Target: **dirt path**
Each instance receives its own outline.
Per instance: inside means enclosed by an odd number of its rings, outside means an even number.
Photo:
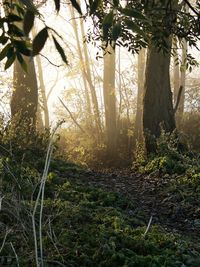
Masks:
[[[106,170],[100,172],[88,171],[79,181],[84,184],[104,189],[104,190],[117,192],[128,198],[131,201],[136,204],[136,209],[133,213],[142,212],[143,213],[147,222],[152,215],[153,219],[152,223],[157,223],[163,228],[175,233],[179,233],[198,240],[200,236],[200,208],[198,214],[193,212],[197,210],[188,203],[183,203],[174,196],[167,193],[165,189],[168,182],[167,179],[158,177],[158,174],[154,176],[150,176],[133,173],[129,170],[121,170],[114,171]],[[200,204],[198,199],[196,204]]]

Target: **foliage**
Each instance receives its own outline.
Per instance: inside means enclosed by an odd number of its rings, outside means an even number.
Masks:
[[[190,169],[195,169],[199,164],[199,155],[191,150],[188,149],[187,144],[184,144],[185,138],[180,133],[178,137],[176,132],[172,133],[173,134],[162,132],[161,136],[157,140],[157,149],[156,154],[153,154],[146,158],[144,151],[140,151],[134,163],[135,168],[138,168],[140,172],[147,173],[154,173],[175,175],[184,175]]]
[[[4,122],[4,118],[2,115],[0,126],[0,155],[16,160],[23,163],[23,161],[28,162],[32,162],[33,165],[39,167],[39,160],[43,164],[46,151],[49,140],[50,134],[50,130],[48,129],[41,133],[31,129],[28,124],[24,121],[25,122],[21,123],[17,116],[8,122]],[[29,129],[29,132],[26,130]]]
[[[198,111],[194,111],[190,112],[185,112],[181,121],[180,125],[178,125],[178,128],[181,133],[182,133],[184,140],[185,141],[186,141],[189,147],[192,151],[200,152],[200,115]]]
[[[52,29],[46,26],[36,35],[32,43],[31,43],[29,38],[27,38],[34,24],[35,17],[41,17],[37,9],[33,4],[32,1],[27,0],[21,3],[6,1],[3,2],[3,6],[5,11],[5,15],[0,18],[0,27],[2,31],[0,38],[0,43],[3,47],[0,53],[0,60],[6,59],[5,69],[9,68],[14,62],[17,58],[23,69],[27,72],[27,67],[23,56],[35,56],[39,54],[44,46],[49,36],[53,38],[56,49],[65,63],[68,63],[65,53],[63,49],[57,40],[57,38],[61,39],[58,33],[57,33]]]
[[[184,240],[179,236],[164,231],[155,225],[151,227],[145,237],[146,224],[141,214],[136,212],[137,204],[114,192],[105,191],[84,185],[82,179],[88,173],[77,165],[54,158],[47,179],[44,203],[43,224],[43,241],[45,266],[59,266],[59,264],[78,266],[178,266],[186,265],[194,267],[199,265],[200,255],[197,248],[189,242]],[[48,135],[32,135],[32,139],[24,139],[22,126],[20,135],[12,132],[12,127],[8,130],[2,123],[1,130],[1,154],[0,165],[1,185],[3,196],[1,207],[1,226],[0,243],[3,244],[0,256],[2,265],[16,266],[16,259],[12,247],[16,252],[20,266],[34,266],[34,249],[31,216],[36,198],[41,177],[48,140]],[[192,177],[190,185],[199,183],[199,168],[191,168],[187,173],[188,177]],[[160,141],[160,151],[169,151],[165,144],[164,137]],[[12,151],[8,148],[12,143]],[[38,211],[35,218],[39,217]],[[186,183],[180,183],[185,187]],[[169,190],[173,191],[173,185]]]
[[[70,164],[54,161],[53,171],[49,173],[47,183],[45,196],[43,224],[43,243],[45,251],[45,266],[59,266],[59,262],[65,265],[82,266],[176,266],[186,265],[195,267],[199,265],[199,254],[189,242],[181,240],[179,236],[163,232],[157,227],[153,226],[145,238],[144,234],[146,227],[142,219],[135,214],[133,217],[131,211],[135,210],[135,205],[116,193],[106,192],[99,189],[84,186],[79,178],[79,184],[67,178],[67,169],[70,170]],[[20,266],[24,266],[31,265],[34,260],[32,232],[30,228],[30,216],[26,216],[31,212],[36,194],[31,192],[30,188],[23,187],[23,193],[20,197],[23,201],[18,200],[16,205],[16,195],[11,196],[8,190],[6,191],[5,200],[2,204],[2,229],[0,237],[2,243],[6,230],[12,227],[12,233],[8,234],[5,244],[1,253],[1,260],[2,264],[9,263],[9,266],[16,266],[16,260],[9,244],[12,243],[18,256]],[[18,181],[23,185],[24,182],[32,177],[33,185],[38,182],[37,175],[33,175],[33,169],[29,164],[29,169],[23,179]],[[11,213],[7,212],[8,205],[12,206]],[[59,172],[64,168],[66,172]],[[17,177],[19,173],[14,173]],[[5,169],[0,171],[4,173]],[[30,200],[32,194],[32,202]]]
[[[186,0],[184,4],[176,5],[171,1],[167,4],[161,1],[155,4],[153,1],[129,1],[126,6],[121,5],[120,1],[114,1],[112,5],[109,1],[86,1],[83,10],[86,10],[86,14],[83,14],[81,6],[76,0],[71,0],[71,5],[75,8],[79,15],[85,18],[90,17],[93,19],[93,26],[97,29],[91,31],[88,35],[88,40],[96,41],[100,40],[107,44],[109,42],[114,45],[121,45],[128,48],[129,51],[138,52],[143,47],[147,47],[150,41],[155,43],[156,47],[165,51],[169,49],[167,45],[166,38],[172,34],[177,35],[179,39],[186,38],[190,46],[196,46],[197,40],[199,40],[199,6],[188,5],[193,14],[184,11],[187,4]],[[16,58],[26,71],[26,68],[23,56],[37,55],[42,49],[45,44],[47,39],[52,35],[54,43],[56,49],[65,63],[68,62],[62,47],[56,39],[56,37],[60,38],[59,34],[45,24],[45,26],[37,35],[34,39],[32,45],[27,41],[27,37],[34,24],[35,17],[41,18],[41,14],[31,0],[25,0],[19,3],[4,1],[5,15],[0,18],[0,25],[2,32],[0,42],[3,46],[0,56],[0,60],[7,58],[5,68],[9,68],[12,65]],[[54,0],[56,12],[59,12],[61,5],[60,0]],[[17,23],[21,23],[23,27],[17,26]]]
[[[58,143],[58,153],[68,161],[74,162],[82,166],[94,169],[98,169],[116,166],[119,168],[126,167],[131,164],[131,160],[130,151],[132,147],[132,130],[130,124],[129,126],[127,122],[124,118],[123,124],[119,125],[120,129],[119,128],[118,144],[117,152],[111,159],[107,154],[105,138],[105,134],[104,133],[101,140],[102,141],[98,143],[94,138],[92,129],[88,130],[88,134],[84,134],[79,130],[72,127],[68,129],[64,129],[59,132],[60,136],[60,139]]]
[[[176,136],[163,133],[157,141],[157,155],[152,155],[148,158],[141,156],[136,159],[135,168],[141,172],[149,175],[152,184],[155,182],[156,197],[159,197],[159,193],[163,197],[162,203],[164,203],[166,208],[170,213],[171,210],[170,216],[174,216],[178,220],[187,221],[191,228],[194,227],[199,229],[200,223],[199,203],[200,195],[200,159],[199,154],[184,148],[182,144],[177,140]],[[164,194],[165,198],[163,198]]]

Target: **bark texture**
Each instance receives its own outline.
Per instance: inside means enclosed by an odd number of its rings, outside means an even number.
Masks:
[[[40,86],[39,89],[41,96],[42,107],[40,108],[44,113],[44,124],[45,128],[49,128],[50,123],[49,122],[49,112],[47,99],[45,87],[43,73],[42,65],[41,61],[40,56],[37,56],[36,59],[36,61],[38,69],[38,74],[39,82]]]
[[[116,106],[115,85],[115,53],[112,47],[108,46],[106,49],[106,52],[104,56],[104,69],[103,78],[104,76],[103,85],[104,98],[105,114],[106,133],[107,141],[107,146],[108,156],[112,156],[116,155],[117,131],[116,118]]]
[[[18,61],[15,61],[14,66],[13,87],[13,91],[10,104],[11,108],[11,114],[12,118],[18,116],[19,121],[23,123],[23,122],[28,124],[31,128],[35,128],[36,126],[36,117],[38,101],[38,88],[34,62],[32,59],[30,62],[30,58],[26,58],[25,60],[28,66],[28,73],[25,72],[22,68]]]
[[[145,142],[147,153],[156,152],[156,144],[155,139],[159,137],[161,132],[161,127],[167,132],[172,132],[175,128],[175,122],[173,106],[172,98],[172,94],[170,86],[170,77],[169,73],[170,59],[170,53],[165,53],[162,51],[158,52],[157,48],[152,45],[151,44],[148,50],[145,78],[144,108],[143,113],[143,123],[145,139]],[[168,44],[171,48],[171,42],[169,39]]]

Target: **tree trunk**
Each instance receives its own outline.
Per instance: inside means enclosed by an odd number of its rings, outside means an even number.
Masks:
[[[174,105],[176,104],[178,96],[180,85],[180,67],[178,55],[177,39],[178,38],[174,37],[174,43],[173,41],[174,47],[174,49],[175,53],[174,51],[173,64],[173,79],[174,95]]]
[[[35,129],[36,125],[36,117],[38,101],[38,90],[37,81],[34,62],[33,59],[30,62],[30,58],[24,58],[28,67],[28,72],[23,71],[22,67],[18,61],[15,61],[14,66],[13,87],[13,91],[10,104],[11,108],[11,114],[12,118],[16,117],[17,116],[20,122],[25,123],[31,127],[31,129]],[[30,130],[30,128],[26,130]]]
[[[182,45],[182,55],[180,71],[181,75],[180,76],[180,86],[182,86],[182,91],[179,104],[177,111],[177,122],[179,125],[181,121],[183,116],[184,110],[185,94],[185,90],[186,72],[186,67],[187,61],[186,63],[187,55],[187,42],[184,38]]]
[[[103,89],[104,95],[105,117],[106,128],[107,146],[107,151],[109,156],[115,156],[116,154],[117,135],[116,116],[116,107],[115,86],[115,54],[114,49],[110,46],[109,45],[106,49],[104,57],[104,70]]]
[[[84,40],[85,35],[83,23],[83,20],[80,20],[80,25],[82,37],[83,47],[84,56],[85,60],[85,74],[87,82],[88,82],[91,94],[95,119],[97,130],[98,138],[100,143],[102,133],[101,120],[100,115],[98,102],[96,92],[95,87],[92,81],[91,72],[89,62],[90,62],[88,54],[88,52],[86,44]]]
[[[137,106],[135,122],[134,145],[135,143],[135,146],[137,142],[140,143],[144,142],[143,141],[143,125],[142,121],[143,105],[144,87],[144,83],[145,65],[145,56],[146,52],[144,48],[142,49],[141,49],[138,55],[138,83],[137,102]]]
[[[156,140],[160,135],[161,131],[161,127],[167,132],[172,132],[175,128],[175,122],[173,106],[172,99],[172,94],[170,86],[170,77],[169,73],[170,59],[170,52],[166,53],[162,51],[158,52],[157,48],[152,45],[149,46],[148,52],[146,68],[145,79],[144,107],[143,114],[143,124],[145,140],[146,149],[147,153],[156,152]],[[171,48],[171,40],[168,40],[168,47]]]
[[[42,102],[42,110],[44,113],[44,124],[45,128],[49,128],[49,113],[48,104],[47,100],[45,87],[43,73],[41,61],[40,56],[36,56],[36,61],[38,69],[38,75],[40,87],[39,88],[41,94]]]
[[[78,53],[80,60],[81,64],[82,76],[85,88],[86,102],[87,117],[91,118],[92,110],[91,112],[90,96],[91,94],[92,105],[93,111],[96,130],[96,133],[97,137],[99,143],[101,138],[102,133],[100,115],[98,104],[97,96],[96,94],[95,87],[92,82],[91,73],[89,65],[89,60],[87,48],[85,43],[84,42],[84,32],[83,23],[84,22],[80,21],[81,33],[81,42],[80,40],[76,21],[75,20],[75,15],[74,10],[71,6],[70,12],[71,10],[72,24],[75,35],[77,46]],[[79,43],[83,42],[84,47],[83,48],[83,52]],[[90,89],[90,93],[89,95],[89,91]],[[91,124],[93,123],[88,123]]]
[[[36,129],[36,117],[38,101],[38,90],[37,81],[34,63],[34,60],[24,56],[24,60],[28,67],[27,73],[23,70],[19,62],[16,59],[14,63],[13,84],[13,90],[10,104],[11,110],[11,114],[12,122],[16,123],[16,119],[18,124],[25,127],[24,129],[28,135],[32,131]],[[19,28],[23,28],[23,22],[17,22],[15,23]],[[10,12],[11,14],[15,14],[16,10],[14,9],[9,10],[5,10],[5,12]],[[8,3],[13,1],[9,0]]]

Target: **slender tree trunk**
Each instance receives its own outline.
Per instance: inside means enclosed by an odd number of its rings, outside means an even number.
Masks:
[[[174,46],[174,50],[173,65],[173,78],[174,94],[174,106],[177,101],[178,93],[179,93],[180,83],[180,66],[179,62],[178,53],[177,39],[178,38],[174,37],[173,42]]]
[[[143,125],[145,138],[145,142],[147,153],[156,152],[156,143],[155,139],[159,137],[161,132],[161,127],[167,132],[172,132],[175,128],[175,122],[173,106],[172,99],[172,94],[170,86],[170,77],[169,73],[170,59],[170,52],[164,54],[163,51],[158,52],[157,48],[150,44],[148,51],[147,61],[146,65],[145,82],[144,104],[143,117]],[[168,40],[168,47],[171,47],[171,40]]]
[[[187,61],[186,63],[187,55],[187,42],[184,38],[182,45],[182,55],[180,71],[181,75],[180,76],[180,86],[182,86],[182,91],[180,100],[179,105],[177,111],[177,122],[180,123],[182,119],[184,111],[185,94],[185,90],[186,72],[186,67]]]
[[[99,139],[101,139],[102,132],[101,121],[100,115],[98,102],[96,92],[95,87],[92,81],[91,71],[89,63],[90,62],[87,47],[84,39],[85,35],[83,23],[83,20],[80,20],[80,25],[82,37],[83,47],[85,66],[85,73],[86,79],[89,85],[93,106],[94,114],[95,116],[96,126],[98,130]]]
[[[187,42],[184,38],[182,41],[182,46],[181,53],[182,51],[181,58],[180,75],[180,85],[182,88],[182,90],[178,107],[176,114],[176,117],[177,125],[181,125],[180,124],[182,120],[184,111],[185,93],[186,74],[186,72],[187,66],[186,68],[187,62],[187,51],[188,47]],[[184,12],[187,13],[189,12],[189,7],[186,3],[184,7]]]
[[[117,135],[116,118],[116,106],[115,85],[115,52],[111,46],[107,46],[104,57],[104,78],[103,87],[104,97],[105,115],[106,131],[107,143],[107,147],[108,155],[111,156],[115,156],[116,154]]]
[[[87,114],[92,114],[91,108],[89,91],[90,90],[91,97],[92,101],[93,110],[94,118],[96,128],[96,132],[98,141],[99,143],[101,138],[102,133],[100,115],[96,93],[96,91],[92,81],[90,68],[89,65],[89,59],[86,45],[84,42],[84,30],[83,26],[82,21],[80,21],[81,31],[81,40],[80,42],[78,31],[77,24],[75,20],[75,15],[74,10],[75,9],[71,8],[72,25],[74,30],[77,46],[79,57],[81,62],[83,82],[84,82],[86,98],[87,102],[86,107],[87,105]],[[80,44],[82,41],[84,45],[83,49],[83,53]],[[88,86],[89,88],[90,89],[88,91]]]
[[[83,55],[80,43],[81,43],[80,38],[79,40],[79,35],[78,30],[77,23],[75,19],[75,15],[74,10],[71,6],[70,8],[71,15],[72,21],[72,25],[74,32],[77,46],[77,50],[79,57],[81,65],[82,77],[84,85],[85,91],[86,101],[86,105],[87,115],[90,114],[91,114],[91,109],[90,98],[87,83],[85,76],[85,69]]]
[[[42,101],[42,109],[44,112],[44,124],[45,128],[49,128],[49,112],[47,99],[46,94],[45,86],[44,82],[43,71],[40,57],[38,56],[36,56],[36,61],[38,69],[38,75],[40,87],[39,87],[41,95]]]
[[[145,64],[145,48],[141,49],[138,55],[138,83],[137,102],[137,106],[135,122],[134,145],[135,143],[135,146],[137,142],[142,143],[143,139],[143,125],[142,121],[143,111],[143,105],[144,87],[144,82]]]

